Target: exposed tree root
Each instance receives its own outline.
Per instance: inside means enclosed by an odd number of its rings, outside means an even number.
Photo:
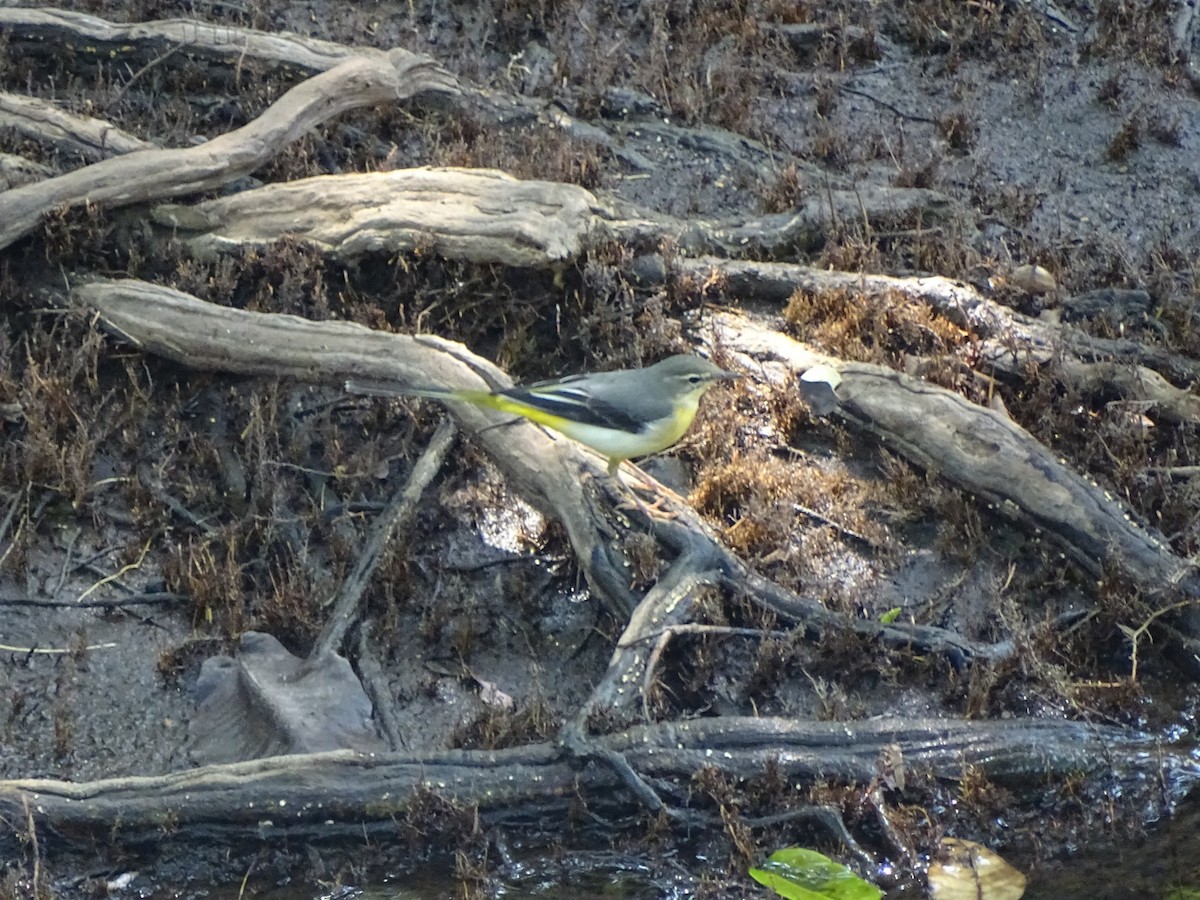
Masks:
[[[75,298],[98,310],[108,325],[143,348],[188,365],[230,371],[340,380],[346,376],[460,384],[488,366],[449,342],[376,333],[347,323],[317,323],[286,316],[248,313],[204,304],[183,294],[135,282],[97,282],[78,288]],[[587,733],[589,717],[599,714],[635,717],[641,705],[641,685],[653,652],[653,638],[662,628],[689,621],[698,588],[716,585],[757,600],[819,633],[828,628],[850,628],[883,641],[946,652],[962,663],[974,658],[998,658],[1012,649],[976,646],[942,630],[848,620],[752,575],[685,507],[678,507],[676,520],[655,525],[656,533],[677,553],[670,569],[641,602],[617,646],[607,674],[565,734],[567,745],[577,754],[608,760],[617,771],[633,772],[640,779],[646,774],[620,750]],[[605,526],[578,478],[558,475],[590,469],[598,476],[600,467],[574,445],[553,440],[533,427],[480,430],[488,417],[471,405],[453,411],[486,444],[501,466],[566,522],[581,563],[598,592],[618,606],[625,597],[606,594],[606,584],[620,583],[623,566],[606,552]],[[906,408],[928,428],[929,411],[921,403],[962,404],[968,416],[981,415],[954,394],[912,382],[896,374],[861,365],[844,367],[843,399],[847,410],[870,419],[872,428],[899,445],[935,453],[939,443],[917,444],[898,413]],[[1041,460],[1043,477],[1063,477],[1069,487],[1047,491],[1061,500],[1053,509],[1061,509],[1073,489],[1090,498],[1093,492],[1072,483],[1069,471]],[[729,349],[761,351],[751,328],[742,325],[719,338]],[[1003,440],[1018,441],[1005,454],[1019,460],[1028,458],[1030,439],[1020,453],[1016,427],[1000,417]],[[992,433],[980,421],[968,417],[966,431]],[[1089,539],[1096,526],[1082,519],[1073,526]],[[958,466],[965,479],[973,469],[966,457]],[[995,495],[997,487],[986,480],[975,487]],[[1019,482],[1018,474],[1008,472],[1000,482]],[[1102,509],[1104,505],[1093,497],[1085,509]],[[731,322],[723,319],[718,327],[731,328]],[[1050,512],[1036,513],[1049,521]],[[1045,483],[1034,486],[1046,494]],[[875,399],[862,400],[864,391]]]
[[[140,23],[117,23],[66,9],[0,8],[0,25],[10,36],[10,48],[19,47],[30,54],[42,46],[53,46],[64,41],[82,44],[98,55],[106,55],[111,51],[127,52],[132,43],[152,52],[179,49],[231,61],[259,60],[317,73],[332,69],[355,57],[387,58],[387,53],[368,47],[353,47],[287,32],[266,32],[187,19],[177,19]]]
[[[142,349],[199,369],[339,382],[350,379],[488,387],[494,389],[511,383],[500,370],[456,344],[433,337],[384,334],[351,323],[310,321],[291,316],[255,314],[211,305],[185,294],[142,282],[128,280],[85,284],[73,291],[76,300],[97,310],[107,325]],[[450,405],[463,428],[483,445],[520,490],[563,522],[592,589],[618,609],[631,609],[626,575],[604,536],[596,532],[592,504],[580,475],[587,472],[592,483],[603,481],[604,465],[573,442],[553,437],[532,425],[494,428],[509,418],[462,403]]]
[[[429,796],[480,815],[487,823],[524,822],[534,812],[543,829],[565,821],[580,800],[595,814],[628,814],[631,802],[608,767],[580,767],[561,747],[531,745],[503,751],[360,755],[350,751],[276,757],[201,768],[154,777],[130,777],[80,783],[44,779],[0,781],[0,821],[22,822],[21,810],[27,801],[44,831],[76,842],[161,840],[164,827],[176,838],[239,840],[246,834],[303,836],[317,832],[392,830],[406,816],[418,827]],[[901,746],[910,776],[955,780],[972,768],[1019,794],[1040,792],[1048,780],[1099,772],[1098,790],[1120,791],[1120,785],[1166,773],[1180,796],[1197,776],[1186,751],[1165,750],[1155,739],[1119,728],[1066,722],[973,721],[949,719],[821,723],[767,718],[723,718],[644,726],[593,739],[596,750],[616,754],[683,807],[694,774],[707,768],[737,779],[755,779],[772,766],[783,779],[866,783],[876,776],[886,748]]]

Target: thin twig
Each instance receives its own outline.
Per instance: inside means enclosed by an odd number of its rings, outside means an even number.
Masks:
[[[115,581],[129,572],[140,568],[153,542],[151,538],[143,547],[137,560],[122,567],[116,572],[102,578],[87,589],[76,599],[76,605],[82,603],[88,595],[101,586]]]
[[[23,496],[28,498],[28,485],[14,494],[4,518],[0,523],[0,539],[8,531],[16,514],[16,510],[20,507]],[[0,566],[1,568],[16,544],[24,525],[25,519],[22,520],[8,545],[0,556]]]
[[[882,100],[866,92],[843,85],[838,85],[838,91],[862,97],[889,110],[898,118],[911,121],[934,125],[939,124],[936,119],[918,115],[906,113],[887,101]]]
[[[173,46],[159,56],[144,65],[130,76],[117,93],[105,106],[104,110],[106,114],[120,101],[136,81],[153,69],[164,62],[187,45],[182,42]]]
[[[41,892],[40,887],[41,873],[40,868],[40,848],[36,828],[28,798],[23,798],[22,805],[25,813],[27,833],[33,859],[33,871],[32,884],[35,896],[39,896]]]
[[[772,827],[800,819],[814,819],[823,826],[853,854],[868,866],[873,867],[878,864],[878,860],[855,840],[849,830],[840,811],[835,807],[828,805],[812,805],[772,815],[757,817],[746,817],[741,820],[747,827],[754,828]]]
[[[365,689],[373,704],[377,721],[392,751],[398,751],[407,748],[399,722],[399,718],[392,695],[370,639],[368,626],[359,629],[357,666]]]
[[[875,552],[881,552],[883,548],[876,542],[864,535],[853,530],[848,527],[837,522],[809,507],[799,504],[793,504],[794,509],[821,525],[831,528],[843,537],[856,541],[868,549]]]
[[[63,608],[77,609],[100,608],[105,609],[141,605],[154,605],[185,601],[189,599],[186,595],[165,591],[136,593],[121,600],[95,600],[79,602],[73,601],[39,600],[27,597],[0,597],[0,607]]]
[[[76,526],[71,533],[68,539],[62,566],[59,574],[59,578],[54,588],[50,593],[51,596],[57,596],[63,588],[71,568],[71,561],[74,548],[77,541],[82,533],[82,527]]]
[[[8,652],[26,655],[64,655],[77,652],[104,649],[109,649],[117,647],[119,643],[112,642],[108,643],[87,645],[81,648],[76,647],[62,648],[22,647],[0,644],[0,652]]]
[[[336,651],[357,615],[359,602],[383,555],[384,550],[393,533],[409,525],[415,518],[422,495],[441,467],[458,430],[451,418],[444,418],[425,451],[415,465],[408,482],[392,499],[373,527],[363,550],[354,568],[344,581],[333,603],[333,611],[308,658],[313,659]]]

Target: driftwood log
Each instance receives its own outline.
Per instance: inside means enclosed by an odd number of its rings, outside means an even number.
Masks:
[[[583,253],[600,224],[593,210],[599,204],[589,192],[574,185],[519,180],[497,170],[425,169],[318,177],[264,187],[193,205],[166,205],[151,209],[152,221],[179,236],[190,250],[205,257],[242,248],[267,247],[287,236],[309,243],[331,258],[350,262],[369,253],[432,252],[442,257],[517,266],[543,266],[575,259]]]
[[[0,782],[0,819],[21,827],[31,814],[42,833],[73,841],[115,840],[128,845],[161,840],[165,831],[178,840],[214,839],[237,840],[244,834],[296,836],[391,831],[408,816],[417,824],[430,799],[461,809],[468,820],[475,810],[489,824],[536,822],[550,832],[566,823],[579,801],[596,814],[625,815],[632,805],[610,768],[595,765],[582,767],[559,747],[534,745],[503,751],[363,755],[345,751],[268,758],[152,777],[131,777],[81,783],[43,779]],[[980,722],[948,720],[817,723],[791,720],[725,718],[646,726],[594,739],[596,750],[620,755],[636,770],[684,795],[694,774],[709,768],[739,780],[758,778],[770,766],[788,780],[867,782],[878,774],[884,753],[901,747],[909,779],[956,780],[972,768],[1022,795],[1034,796],[1065,777],[1101,773],[1096,791],[1117,792],[1143,778],[1162,778],[1177,799],[1196,781],[1196,767],[1185,753],[1162,748],[1151,738],[1121,729],[1068,722]]]

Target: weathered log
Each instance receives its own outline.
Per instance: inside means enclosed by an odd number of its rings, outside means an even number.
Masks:
[[[67,41],[105,57],[115,52],[128,53],[131,44],[152,52],[182,50],[194,54],[205,54],[233,60],[262,60],[314,72],[324,72],[356,57],[386,57],[386,52],[370,47],[354,47],[287,32],[268,32],[189,19],[169,19],[140,23],[118,23],[67,9],[0,8],[0,25],[12,43],[47,44],[56,47]]]
[[[599,198],[581,187],[554,182],[522,181],[493,170],[423,168],[388,172],[322,176],[258,188],[191,206],[168,204],[152,209],[151,221],[179,232],[193,252],[208,254],[266,245],[289,236],[310,242],[330,257],[346,260],[371,252],[404,252],[426,247],[445,257],[520,266],[550,266],[578,257],[597,243],[614,239],[634,244],[655,245],[667,239],[689,252],[775,253],[787,248],[818,245],[838,222],[852,211],[880,224],[894,217],[929,216],[945,201],[937,194],[919,191],[834,191],[811,199],[793,213],[740,220],[678,220]]]
[[[445,257],[518,266],[540,266],[575,258],[585,250],[596,222],[593,212],[597,202],[590,192],[573,185],[539,181],[522,181],[495,170],[417,168],[387,172],[323,176],[267,186],[191,206],[163,205],[151,210],[152,221],[175,230],[191,250],[203,255],[249,246],[264,246],[288,236],[314,244],[323,254],[347,261],[371,252],[395,253],[424,248]]]
[[[0,781],[0,838],[20,835],[28,811],[39,834],[90,844],[95,840],[134,843],[168,833],[181,840],[221,835],[231,841],[250,835],[300,835],[350,825],[371,830],[392,829],[407,815],[418,816],[430,798],[477,812],[488,822],[520,821],[529,809],[542,811],[541,829],[566,821],[572,803],[581,801],[596,812],[629,812],[637,807],[605,766],[579,767],[561,748],[540,744],[499,751],[454,751],[365,755],[349,751],[275,757],[147,777],[137,776],[78,783],[46,779]],[[1185,752],[1163,747],[1154,739],[1123,728],[1068,722],[879,719],[839,722],[733,717],[639,727],[593,740],[597,748],[621,755],[638,771],[660,780],[672,779],[681,798],[689,792],[688,782],[699,770],[712,769],[735,779],[759,778],[769,765],[785,779],[865,784],[877,775],[885,749],[902,757],[910,778],[926,775],[936,780],[956,780],[969,770],[1004,784],[1017,795],[1034,796],[1068,776],[1096,775],[1104,788],[1138,791],[1165,783],[1167,799],[1181,797],[1197,780],[1196,768]]]
[[[1126,364],[1136,377],[1146,368],[1167,372],[1176,378],[1200,379],[1200,363],[1158,347],[1134,341],[1097,338],[1072,327],[1050,323],[1017,313],[987,298],[968,284],[940,276],[894,276],[826,270],[799,264],[726,259],[714,256],[676,261],[677,272],[702,280],[720,274],[729,298],[753,299],[783,305],[797,289],[812,293],[841,290],[852,291],[865,302],[886,303],[889,291],[922,301],[981,340],[973,349],[990,372],[1023,378],[1023,367],[1030,363],[1053,368],[1064,352],[1076,354],[1080,365],[1086,359],[1101,357]],[[1166,394],[1171,403],[1188,402],[1178,395],[1188,393],[1175,388]],[[1186,404],[1181,418],[1189,418],[1193,412]],[[1156,399],[1134,396],[1129,399]]]

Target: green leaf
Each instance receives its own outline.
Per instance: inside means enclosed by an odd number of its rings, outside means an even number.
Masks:
[[[802,848],[785,848],[775,852],[761,868],[752,868],[748,871],[751,877],[787,900],[879,900],[882,891],[860,878],[844,866],[815,851]]]

